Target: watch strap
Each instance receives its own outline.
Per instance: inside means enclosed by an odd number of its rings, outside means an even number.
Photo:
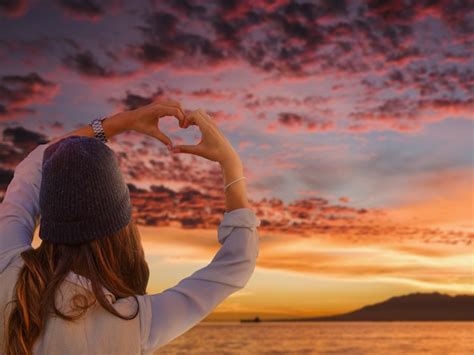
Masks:
[[[105,143],[109,142],[105,134],[105,132],[103,128],[102,121],[107,117],[103,117],[101,118],[97,118],[91,121],[89,125],[91,126],[94,133],[95,138],[99,139],[101,142]]]

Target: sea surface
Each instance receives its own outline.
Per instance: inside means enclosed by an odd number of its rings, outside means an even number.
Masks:
[[[201,322],[190,330],[159,349],[155,354],[352,354],[380,354],[384,355],[397,354],[411,355],[420,354],[439,354],[474,355],[474,322],[291,322],[249,323],[227,322]]]

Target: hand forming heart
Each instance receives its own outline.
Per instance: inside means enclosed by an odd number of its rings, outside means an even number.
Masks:
[[[164,144],[168,146],[172,146],[172,142],[170,138],[159,129],[158,123],[161,118],[167,116],[175,116],[179,121],[179,127],[186,128],[186,124],[185,111],[179,102],[172,100],[159,100],[131,111],[129,111],[131,118],[130,128],[135,131],[143,133],[158,139]]]
[[[159,139],[173,153],[188,153],[200,156],[215,162],[223,163],[224,161],[235,162],[239,162],[240,158],[230,143],[213,120],[204,110],[200,108],[194,111],[184,110],[182,106],[179,102],[172,100],[159,100],[129,112],[132,114],[131,129]],[[171,139],[158,128],[158,121],[165,116],[175,116],[179,121],[179,127],[185,129],[192,125],[198,126],[202,136],[201,141],[196,145],[180,145],[173,147]]]

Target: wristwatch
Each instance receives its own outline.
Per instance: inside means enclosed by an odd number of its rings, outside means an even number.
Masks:
[[[97,118],[91,121],[89,124],[92,128],[94,133],[95,138],[99,139],[101,142],[105,143],[109,142],[106,136],[103,128],[102,121],[106,119],[108,117],[103,117],[101,118]]]

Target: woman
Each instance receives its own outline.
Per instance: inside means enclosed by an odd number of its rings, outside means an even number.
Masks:
[[[244,287],[253,273],[258,255],[258,227],[261,223],[247,201],[243,167],[238,155],[210,117],[202,109],[186,114],[180,104],[174,101],[158,101],[135,110],[122,112],[76,130],[49,143],[39,145],[17,167],[0,206],[0,313],[3,319],[0,326],[0,350],[2,354],[148,354],[168,343],[194,326],[230,295]],[[210,263],[170,288],[158,294],[146,294],[149,273],[138,231],[132,218],[129,191],[121,175],[116,157],[106,144],[107,138],[129,130],[143,133],[158,139],[172,151],[197,155],[220,164],[223,174],[226,211],[217,231],[220,248]],[[158,120],[164,116],[176,116],[182,129],[194,124],[201,130],[202,138],[197,146],[187,145],[172,147],[170,139],[158,129]],[[31,243],[39,215],[39,233],[42,243],[36,250],[32,248]]]

